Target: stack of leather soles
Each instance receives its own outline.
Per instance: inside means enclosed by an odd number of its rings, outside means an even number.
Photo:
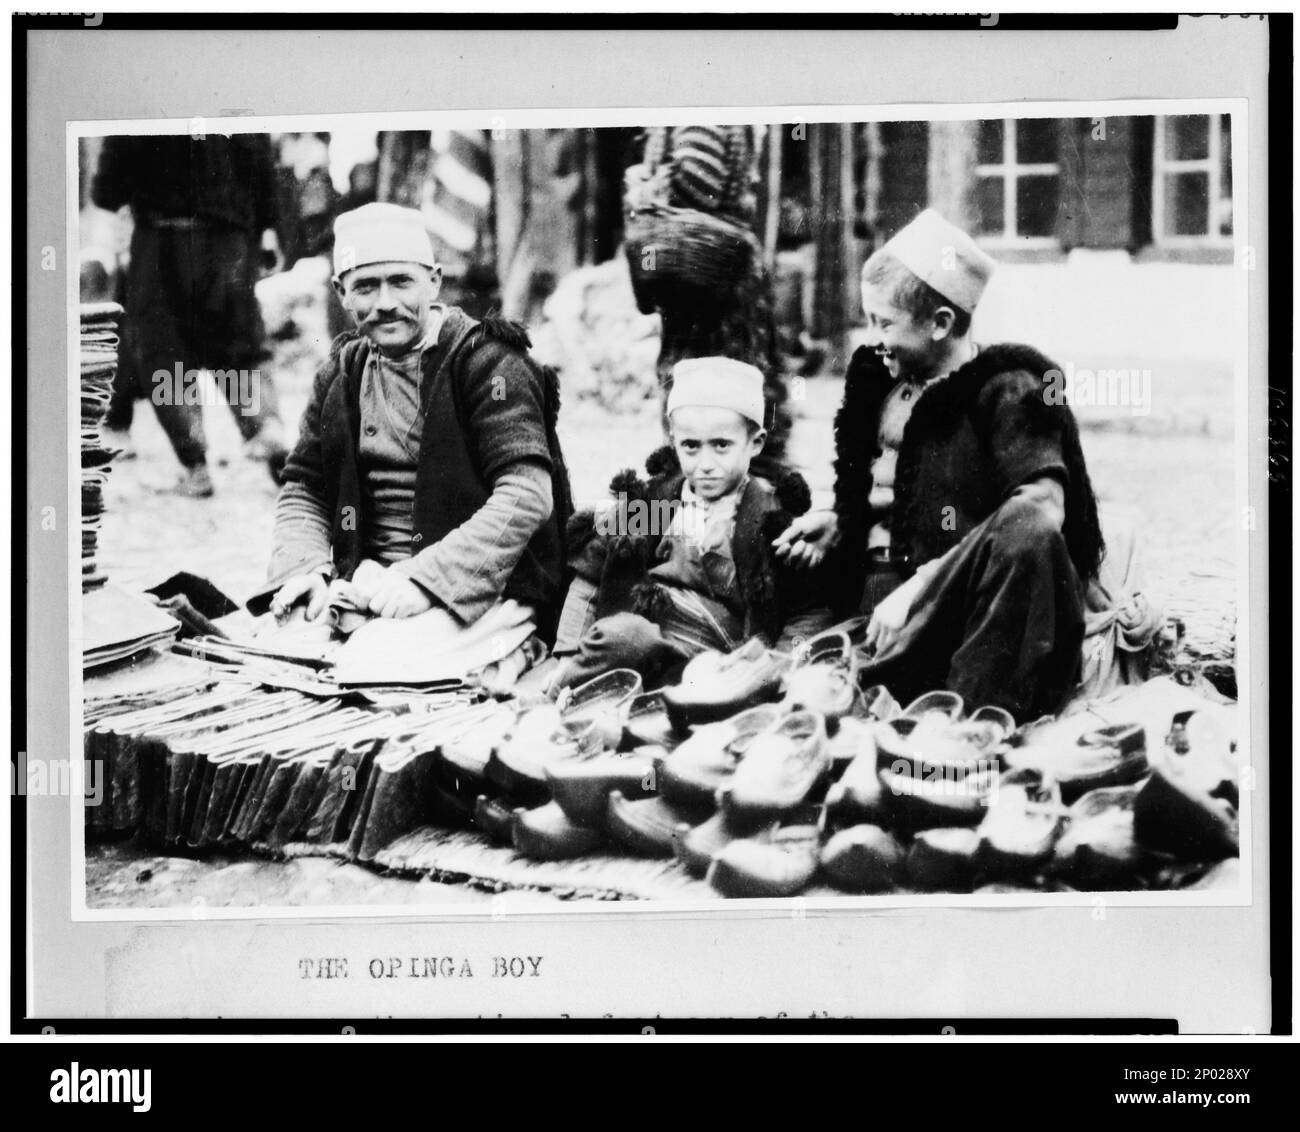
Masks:
[[[197,854],[242,846],[275,853],[296,842],[351,860],[369,861],[392,841],[423,824],[457,824],[436,782],[435,764],[443,743],[477,722],[485,707],[458,705],[425,714],[400,714],[371,705],[347,706],[340,701],[230,682],[178,694],[113,715],[98,714],[85,728],[84,757],[103,786],[97,805],[86,802],[86,831],[105,838],[140,832],[149,845],[168,854]]]
[[[118,361],[118,324],[123,312],[116,303],[81,304],[80,313],[80,332],[82,548],[82,591],[95,589],[107,580],[96,564],[97,542],[104,506],[103,498],[111,461],[116,452],[104,445],[100,430],[103,419],[108,409]]]

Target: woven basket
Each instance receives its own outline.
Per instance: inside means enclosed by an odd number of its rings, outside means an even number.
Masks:
[[[752,231],[734,222],[696,210],[660,205],[649,205],[628,213],[625,226],[625,248],[634,284],[639,285],[666,282],[712,289],[729,286],[746,273],[761,250]]]

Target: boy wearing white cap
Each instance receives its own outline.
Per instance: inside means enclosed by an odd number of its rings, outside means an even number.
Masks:
[[[580,513],[571,520],[569,538],[574,572],[556,640],[556,655],[576,654],[561,669],[552,687],[575,683],[616,667],[635,667],[653,684],[678,663],[705,649],[730,651],[754,636],[778,647],[822,629],[829,620],[808,577],[778,562],[770,547],[773,538],[810,505],[809,489],[797,472],[780,472],[774,482],[750,473],[750,465],[765,443],[763,376],[755,366],[721,356],[682,360],[673,367],[667,410],[672,445],[653,454],[645,465],[651,478],[643,483],[630,471],[618,475],[610,486],[615,501],[602,510]]]
[[[277,505],[269,586],[248,604],[255,613],[268,605],[278,613],[302,602],[311,621],[324,611],[330,578],[366,579],[364,596],[370,612],[383,617],[410,617],[437,606],[463,624],[472,623],[504,596],[534,609],[542,636],[551,636],[563,589],[563,524],[571,511],[567,474],[555,430],[559,390],[553,373],[530,360],[523,328],[494,319],[475,321],[458,308],[437,303],[442,274],[420,212],[388,204],[369,204],[336,218],[334,286],[358,330],[338,337],[316,378]]]
[[[870,613],[867,636],[877,655],[861,679],[886,684],[899,699],[943,686],[960,693],[972,707],[987,703],[1003,706],[1022,719],[1057,710],[1077,681],[1083,628],[1083,587],[1096,573],[1103,547],[1096,507],[1072,412],[1043,396],[1055,364],[1027,345],[974,346],[970,321],[996,264],[963,232],[928,208],[875,253],[863,267],[862,290],[869,340],[852,357],[835,428],[835,509],[798,519],[778,542],[777,553],[789,561],[816,565],[826,556],[838,614]]]

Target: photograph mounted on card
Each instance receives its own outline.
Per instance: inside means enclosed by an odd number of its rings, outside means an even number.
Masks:
[[[93,920],[236,919],[491,916],[496,894],[520,894],[532,913],[573,915],[1094,906],[1193,907],[1250,904],[1257,753],[1251,749],[1246,526],[1246,100],[1150,100],[969,105],[515,111],[502,123],[481,111],[213,119],[69,123],[69,379],[82,523],[68,538],[84,569],[71,603],[73,718],[95,793],[73,799],[73,916]]]

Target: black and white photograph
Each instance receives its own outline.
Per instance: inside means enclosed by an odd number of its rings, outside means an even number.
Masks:
[[[256,133],[234,118],[77,136],[85,902],[90,914],[130,910],[466,905],[517,891],[528,905],[746,900],[1092,901],[1095,892],[1240,902],[1251,755],[1239,724],[1238,611],[1246,529],[1237,453],[1245,336],[1239,104],[997,106],[978,117],[776,119],[639,121],[557,128],[431,117],[426,130],[339,118]]]
[[[1278,103],[1291,20],[1176,15],[892,17],[873,25],[707,18],[697,28],[533,18],[495,28],[408,17],[178,16],[42,16],[14,35],[15,90],[25,88],[26,277],[11,320],[27,415],[12,459],[28,531],[14,555],[15,658],[26,656],[26,704],[13,703],[13,938],[28,949],[10,1020],[37,1034],[134,1032],[383,1035],[576,1031],[654,1035],[670,1023],[756,1033],[783,1019],[850,1034],[1113,1036],[1289,1033],[1290,857],[1289,479],[1291,221],[1273,186],[1292,158]]]

